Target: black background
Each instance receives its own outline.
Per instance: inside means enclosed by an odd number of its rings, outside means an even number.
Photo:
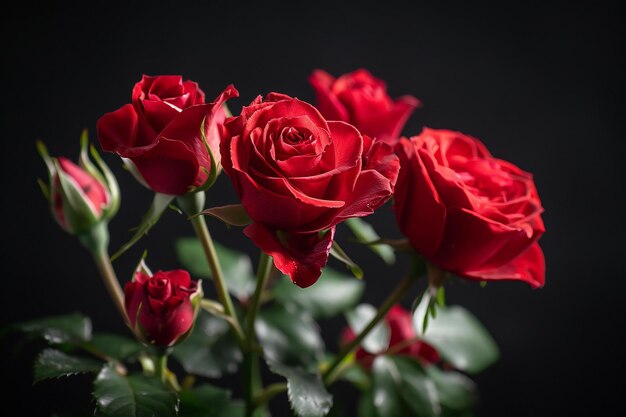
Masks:
[[[126,334],[86,252],[54,224],[35,181],[46,173],[35,151],[34,140],[44,139],[53,155],[76,156],[81,129],[88,127],[95,141],[95,122],[101,115],[130,101],[130,90],[143,74],[180,74],[199,83],[210,99],[232,82],[242,95],[228,104],[235,113],[257,95],[277,90],[310,101],[314,96],[305,78],[317,67],[338,75],[363,66],[388,82],[390,95],[413,94],[425,103],[408,122],[404,134],[418,134],[422,126],[455,129],[481,138],[495,155],[533,172],[545,209],[547,232],[541,241],[548,262],[546,287],[536,291],[521,283],[496,283],[482,289],[472,282],[451,283],[447,302],[467,306],[490,329],[502,351],[501,361],[475,378],[482,394],[477,416],[615,415],[610,407],[623,405],[625,362],[623,293],[626,287],[623,271],[623,214],[619,201],[623,192],[623,138],[624,10],[618,3],[548,5],[541,2],[516,2],[507,6],[438,2],[436,6],[373,1],[371,5],[315,2],[282,4],[267,1],[248,6],[236,1],[142,4],[134,2],[75,8],[55,1],[43,6],[26,3],[2,12],[2,178],[3,196],[1,324],[78,310],[92,317],[95,329]],[[19,347],[14,336],[2,339],[2,407],[20,415],[37,416],[90,404],[89,379],[81,377],[31,386],[32,347]],[[172,237],[192,235],[184,218],[170,211],[144,241],[115,263],[124,283],[144,248],[148,249],[152,269],[177,268]],[[152,196],[123,171],[117,157],[105,155],[121,182],[123,208],[111,225],[113,249],[120,246],[147,207]],[[408,264],[403,257],[390,273],[382,263],[346,240],[347,233],[339,232],[340,241],[366,269],[366,301],[377,305],[397,281]],[[252,244],[239,232],[209,221],[219,242],[239,247],[256,257]],[[237,201],[225,175],[208,197],[208,206]],[[385,235],[399,235],[388,205],[371,219]],[[322,323],[328,347],[334,350],[342,319]],[[286,398],[274,401],[276,416],[287,413]],[[352,412],[350,398],[343,396],[347,416]],[[225,380],[239,393],[235,378]],[[343,394],[352,392],[340,385]]]

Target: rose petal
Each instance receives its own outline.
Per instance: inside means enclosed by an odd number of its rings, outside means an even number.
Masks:
[[[468,271],[474,270],[484,265],[491,259],[496,256],[503,258],[508,254],[515,255],[529,246],[532,241],[524,229],[511,227],[505,224],[499,223],[463,208],[449,207],[447,211],[446,222],[446,228],[442,242],[437,251],[431,258],[432,262],[444,269],[464,275]],[[497,253],[503,250],[507,253]]]
[[[132,159],[133,161],[147,183],[153,191],[171,195],[182,195],[188,192],[190,187],[200,185],[196,181],[199,176],[199,166],[197,157],[184,143],[180,141],[161,138],[155,145],[155,146],[140,156]]]
[[[315,70],[309,78],[309,82],[313,88],[316,96],[317,103],[317,107],[327,120],[349,121],[348,111],[331,90],[331,87],[335,80],[336,79],[323,70]]]
[[[525,251],[508,263],[497,268],[471,271],[466,271],[465,277],[481,280],[520,280],[528,283],[534,288],[539,288],[544,286],[545,282],[545,259],[542,251],[538,243],[534,243]]]
[[[446,214],[446,210],[436,189],[433,184],[420,155],[416,150],[417,143],[403,138],[395,148],[400,161],[400,170],[394,194],[394,208],[400,228],[410,240],[413,247],[420,253],[427,257],[434,255],[443,238]]]
[[[138,116],[131,104],[128,104],[113,112],[107,113],[100,118],[97,122],[97,131],[99,140],[102,147],[105,151],[114,152],[123,157],[130,158],[137,156],[146,151],[149,147],[156,140],[157,134],[144,120]]]
[[[163,101],[142,100],[143,109],[143,113],[147,121],[156,132],[159,132],[179,114],[182,108],[178,107],[174,107]]]
[[[303,288],[313,285],[320,277],[322,268],[326,265],[333,240],[335,229],[331,228],[320,238],[318,233],[306,234],[294,234],[272,230],[258,223],[254,223],[244,228],[244,233],[262,250],[267,254],[273,257],[275,266],[283,273],[289,275],[293,283]],[[279,240],[277,233],[281,233],[283,237]]]

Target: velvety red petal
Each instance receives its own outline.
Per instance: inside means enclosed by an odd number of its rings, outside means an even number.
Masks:
[[[126,311],[132,327],[134,327],[136,322],[137,312],[140,306],[145,299],[147,302],[147,298],[144,293],[144,286],[140,283],[131,281],[126,283],[124,287],[125,305]]]
[[[249,216],[256,221],[279,228],[283,230],[290,230],[310,222],[329,209],[311,206],[305,208],[303,203],[295,199],[289,195],[282,195],[272,190],[264,188],[253,178],[248,173],[236,171],[231,177],[235,186],[239,191],[241,202]]]
[[[139,117],[130,103],[113,112],[107,113],[98,120],[96,125],[98,136],[101,146],[105,151],[114,152],[123,157],[131,158],[140,154],[145,151],[145,147],[150,145],[156,140],[157,134],[143,119]]]
[[[318,233],[306,234],[294,234],[272,230],[258,223],[254,223],[244,228],[244,233],[262,250],[267,254],[273,257],[274,265],[282,272],[290,276],[293,283],[303,288],[313,285],[320,277],[322,268],[326,265],[333,240],[335,229],[331,228],[320,238]],[[277,237],[280,232],[282,237]]]
[[[534,288],[541,288],[545,283],[545,259],[542,251],[538,243],[534,243],[525,251],[508,263],[498,268],[487,269],[483,270],[467,271],[463,276],[479,280],[517,280],[525,282],[529,284]]]
[[[194,154],[183,142],[161,138],[155,146],[140,156],[132,159],[137,168],[151,189],[156,192],[173,195],[182,195],[188,192],[190,186],[197,186],[196,180],[199,175],[199,166],[197,157]]]
[[[265,126],[271,120],[277,118],[294,118],[303,116],[307,116],[315,126],[328,130],[327,122],[322,116],[317,109],[308,103],[295,99],[283,99],[285,100],[275,102],[273,105],[260,108],[252,114],[246,122],[241,135],[242,137],[247,138],[253,129],[259,126]]]
[[[331,90],[331,86],[335,80],[330,74],[322,70],[315,70],[309,78],[309,82],[314,90],[317,102],[317,107],[322,115],[329,121],[349,121],[349,115],[347,110],[337,97]]]
[[[142,100],[143,110],[143,114],[149,124],[156,132],[160,132],[175,117],[179,114],[182,108],[174,107],[163,101]]]
[[[413,247],[420,253],[427,257],[434,256],[443,238],[445,227],[446,208],[442,203],[436,188],[435,188],[420,156],[415,149],[416,143],[403,138],[398,144],[395,149],[400,161],[400,169],[394,193],[394,208],[398,224],[404,235],[408,237]]]
[[[185,270],[180,269],[178,270],[173,270],[167,271],[167,275],[169,280],[170,280],[173,287],[182,287],[189,288],[191,285],[191,278],[189,272]]]
[[[189,105],[193,105],[204,104],[205,100],[205,93],[201,90],[196,82],[190,81],[189,80],[183,82],[184,91],[189,94],[190,94],[190,98]]]
[[[452,207],[447,209],[446,228],[442,242],[437,252],[429,259],[435,264],[446,270],[465,275],[467,271],[471,271],[482,266],[504,249],[518,253],[528,247],[530,238],[524,229],[515,228],[499,223],[463,208]]]

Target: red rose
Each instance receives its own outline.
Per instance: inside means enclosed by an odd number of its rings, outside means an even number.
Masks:
[[[545,266],[543,254],[537,242],[545,230],[541,215],[543,210],[531,175],[508,162],[494,158],[479,140],[457,132],[426,129],[418,136],[402,139],[395,149],[401,161],[401,169],[394,197],[394,206],[399,227],[408,238],[414,248],[429,261],[440,268],[468,278],[483,280],[511,279],[525,281],[535,288],[544,285]]]
[[[147,343],[164,347],[173,345],[189,332],[193,324],[197,306],[192,305],[192,297],[202,292],[196,281],[191,280],[188,272],[183,270],[159,271],[152,276],[144,270],[138,270],[135,274],[134,280],[126,284],[124,289],[126,310],[132,327],[137,335]]]
[[[213,103],[204,104],[204,94],[195,82],[189,81],[182,82],[182,76],[145,76],[135,86],[132,93],[132,104],[127,104],[115,111],[104,115],[97,122],[98,136],[103,150],[116,153],[134,164],[143,182],[155,192],[173,195],[183,195],[193,188],[201,186],[206,180],[211,167],[211,157],[219,167],[219,129],[227,114],[222,105],[227,99],[239,95],[232,85],[226,88]],[[207,150],[200,131],[204,120],[205,133],[211,154]]]
[[[409,311],[399,305],[395,305],[390,310],[385,317],[384,321],[389,328],[390,334],[389,346],[387,350],[383,352],[373,353],[367,351],[360,346],[356,351],[356,359],[366,370],[370,368],[376,356],[386,354],[393,354],[410,356],[426,364],[437,363],[440,359],[439,355],[435,348],[425,342],[418,339],[415,331],[413,325],[412,317]],[[350,328],[346,328],[343,333],[342,338],[342,343],[346,344],[350,342],[355,338],[355,334]]]
[[[315,70],[308,79],[315,91],[318,108],[327,120],[339,120],[347,122],[355,126],[363,133],[377,140],[385,141],[391,144],[395,144],[407,120],[415,108],[420,105],[419,99],[408,95],[401,97],[395,101],[391,99],[387,93],[384,81],[374,78],[366,69],[360,69],[350,73],[346,74],[336,79],[325,71]]]
[[[334,234],[334,226],[347,218],[369,215],[391,197],[400,164],[391,147],[383,143],[375,143],[369,138],[360,134],[356,128],[343,122],[327,122],[312,105],[285,95],[270,93],[263,102],[260,96],[248,106],[243,108],[240,116],[228,119],[225,124],[225,137],[221,144],[222,162],[246,211],[254,222],[243,231],[262,250],[273,257],[277,268],[290,276],[293,282],[302,287],[310,286],[317,280],[327,260]]]

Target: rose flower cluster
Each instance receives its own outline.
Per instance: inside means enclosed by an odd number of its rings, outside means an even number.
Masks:
[[[198,337],[193,326],[207,314],[224,322],[225,334],[233,340],[234,361],[254,367],[260,351],[271,371],[285,377],[289,385],[262,390],[257,371],[245,368],[245,415],[250,416],[274,396],[288,388],[293,409],[301,416],[321,416],[328,412],[330,401],[326,387],[347,373],[346,360],[358,365],[372,383],[363,385],[370,405],[383,417],[390,415],[377,396],[393,381],[397,372],[410,387],[420,378],[433,382],[433,387],[393,400],[408,413],[418,413],[413,396],[440,388],[441,376],[452,370],[471,371],[471,353],[459,359],[436,334],[447,323],[474,323],[461,310],[445,307],[441,292],[447,278],[451,276],[481,281],[518,280],[537,288],[545,284],[545,262],[538,241],[544,232],[541,202],[531,174],[491,154],[479,139],[457,131],[427,127],[406,137],[401,134],[408,119],[422,103],[410,95],[390,98],[384,82],[363,69],[336,77],[317,69],[308,77],[317,102],[311,103],[273,91],[232,112],[227,103],[240,94],[232,84],[210,101],[197,83],[177,75],[145,76],[131,90],[130,102],[97,120],[97,138],[103,151],[114,153],[141,184],[154,192],[154,201],[130,242],[115,254],[114,258],[139,241],[174,201],[190,219],[219,300],[203,299],[202,281],[190,278],[198,269],[150,272],[143,259],[122,291],[108,254],[108,223],[120,207],[120,193],[114,176],[93,147],[89,158],[85,133],[78,166],[65,157],[51,158],[42,143],[38,145],[49,171],[49,183],[41,184],[54,217],[64,230],[77,236],[95,258],[107,289],[132,334],[145,346],[156,348],[157,355],[143,375],[157,375],[184,405],[189,398],[165,363],[170,352],[185,366],[189,358],[175,349]],[[336,229],[345,223],[360,241],[373,249],[406,250],[428,275],[428,284],[411,312],[399,304],[421,268],[414,268],[394,291],[391,278],[365,275],[367,279],[390,282],[390,297],[377,309],[368,305],[350,312],[352,299],[332,293],[364,284],[343,282],[340,288],[326,265],[332,255],[354,270],[359,268],[336,243]],[[300,363],[298,357],[306,352],[290,322],[328,316],[337,302],[336,312],[346,312],[349,325],[343,333],[338,354],[327,362]],[[261,254],[256,276],[248,290],[236,287],[248,270],[239,268],[233,277],[224,263],[230,255],[220,255],[204,221],[208,214],[240,229]],[[362,219],[390,202],[403,240],[381,238]],[[227,206],[204,209],[205,197],[223,170],[240,201]],[[439,415],[448,409],[462,411],[470,405],[452,402],[442,393],[428,415]],[[101,371],[94,385],[98,410],[106,415],[117,415],[99,392],[99,382],[108,378]],[[214,338],[219,325],[199,329]],[[296,313],[303,305],[312,310],[308,319]],[[303,379],[310,387],[294,395]],[[264,313],[267,302],[280,313]],[[272,317],[286,320],[272,328]],[[291,346],[300,347],[300,352],[283,352]]]

